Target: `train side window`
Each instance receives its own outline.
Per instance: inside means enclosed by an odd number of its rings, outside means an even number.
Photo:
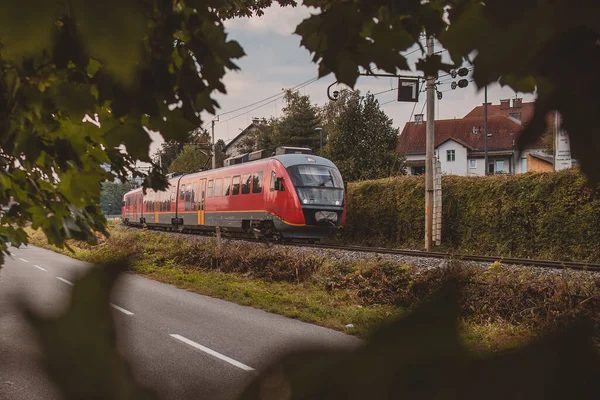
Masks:
[[[242,194],[248,194],[250,193],[251,181],[251,174],[247,174],[242,176]]]
[[[184,200],[185,198],[185,185],[180,185],[180,200]]]
[[[214,191],[214,197],[220,197],[222,193],[222,179],[217,179],[215,180]]]
[[[240,176],[234,176],[232,180],[232,195],[239,195],[240,191]]]
[[[188,184],[186,185],[185,200],[185,210],[190,212],[191,208],[192,185]]]
[[[262,186],[263,172],[261,171],[262,172],[257,172],[253,174],[253,178],[252,193],[261,193],[262,191]]]
[[[271,175],[270,184],[270,191],[275,191],[275,184],[277,176],[276,175],[275,171],[272,171]]]
[[[231,185],[231,177],[228,176],[228,177],[223,178],[223,196],[228,196],[230,195]]]
[[[210,198],[214,197],[213,196],[213,184],[214,184],[213,180],[209,180],[208,183],[207,197]]]

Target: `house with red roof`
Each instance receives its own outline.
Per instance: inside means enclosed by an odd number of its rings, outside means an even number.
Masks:
[[[510,102],[499,105],[488,105],[488,137],[487,144],[488,164],[485,166],[485,134],[484,130],[485,122],[482,112],[484,106],[478,106],[463,119],[435,120],[435,156],[440,161],[443,174],[467,176],[484,176],[487,168],[488,174],[514,174],[528,171],[527,164],[528,154],[542,152],[545,146],[541,141],[520,153],[516,147],[516,140],[523,127],[533,117],[533,103],[523,103],[518,99],[514,99],[512,108]],[[397,151],[407,157],[407,164],[410,175],[424,174],[425,162],[426,125],[422,113],[415,116],[415,120],[406,124],[400,136]]]

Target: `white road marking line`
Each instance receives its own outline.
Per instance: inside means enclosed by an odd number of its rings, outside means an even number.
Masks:
[[[61,277],[57,277],[57,279],[69,285],[73,286],[74,284],[71,282]]]
[[[42,271],[47,272],[47,270],[42,267],[38,265],[34,264],[33,266],[38,269]]]
[[[115,309],[122,312],[123,313],[127,315],[133,315],[135,314],[131,312],[114,304],[111,303],[110,305]]]
[[[29,261],[23,258],[20,258],[18,259],[24,262],[28,263]]]
[[[231,364],[237,367],[246,371],[254,371],[254,368],[248,366],[231,358],[217,352],[211,349],[201,345],[186,338],[180,335],[176,334],[170,334],[170,336],[187,344],[193,347],[213,356]]]

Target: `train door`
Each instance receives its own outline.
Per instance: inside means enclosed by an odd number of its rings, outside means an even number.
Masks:
[[[198,184],[196,182],[197,188],[196,192],[197,194],[197,201],[198,225],[205,225],[204,211],[205,199],[206,179],[201,179]]]

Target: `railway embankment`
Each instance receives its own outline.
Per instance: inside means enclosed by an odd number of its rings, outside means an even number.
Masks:
[[[482,352],[514,347],[567,324],[583,316],[593,321],[596,340],[600,340],[600,274],[585,271],[559,270],[438,259],[289,246],[223,239],[220,246],[210,237],[132,229],[113,223],[110,228],[110,238],[99,238],[99,243],[93,246],[76,242],[69,243],[74,252],[56,249],[79,259],[94,263],[128,257],[132,266],[132,272],[192,291],[333,328],[365,338],[379,326],[404,313],[426,300],[447,281],[460,286],[461,334],[469,348]],[[30,232],[32,244],[51,248],[40,232]]]

